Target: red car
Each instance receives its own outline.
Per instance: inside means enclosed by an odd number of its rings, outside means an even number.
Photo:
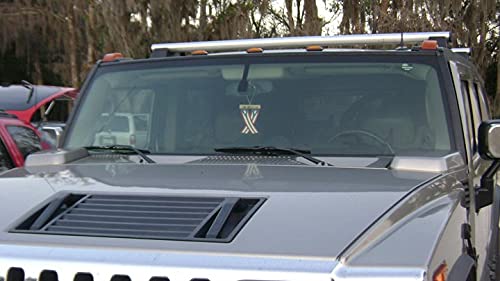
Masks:
[[[28,123],[21,121],[15,116],[2,111],[0,111],[0,172],[16,167],[20,167],[24,165],[25,158],[30,154],[39,151],[44,148],[41,143],[39,132],[32,126]]]
[[[20,85],[2,85],[0,88],[0,108],[6,112],[17,116],[20,120],[31,123],[48,122],[65,122],[73,106],[73,102],[77,95],[77,90],[73,88],[50,86],[31,85],[33,92],[27,87]]]

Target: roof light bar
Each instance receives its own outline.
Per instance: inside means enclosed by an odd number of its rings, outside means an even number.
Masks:
[[[451,48],[450,50],[454,53],[455,53],[469,60],[472,55],[472,49],[470,48]]]
[[[470,55],[472,51],[471,48],[451,48],[451,51],[455,53],[460,53]]]
[[[263,49],[258,47],[252,47],[254,48],[249,48],[245,51],[248,53],[262,53],[263,51]]]
[[[111,62],[121,58],[123,58],[123,54],[119,53],[107,53],[109,54],[105,54],[102,60],[102,62]]]
[[[308,51],[322,51],[323,49],[323,47],[318,45],[309,45],[311,46],[307,46],[306,49]]]
[[[191,55],[206,55],[209,53],[205,50],[195,50],[191,52]]]
[[[370,34],[341,35],[333,36],[313,36],[295,37],[273,38],[251,39],[224,40],[218,41],[185,42],[177,43],[161,43],[152,45],[152,51],[159,50],[164,50],[175,53],[182,52],[189,52],[201,49],[208,51],[220,51],[243,50],[257,46],[264,49],[283,48],[301,48],[313,45],[327,46],[340,45],[351,45],[360,44],[373,45],[400,44],[402,40],[404,44],[416,44],[428,39],[441,38],[450,39],[450,32],[418,32],[416,33],[402,33]]]
[[[438,48],[438,42],[435,40],[424,40],[421,45],[421,49],[424,50],[437,50]]]

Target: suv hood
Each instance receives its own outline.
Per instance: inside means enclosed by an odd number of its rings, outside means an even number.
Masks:
[[[0,177],[0,191],[5,199],[0,216],[0,244],[36,245],[56,247],[113,248],[161,252],[218,253],[230,255],[281,256],[311,258],[335,258],[381,215],[415,187],[437,176],[431,173],[391,171],[384,169],[357,169],[351,168],[274,166],[244,165],[158,165],[109,164],[105,165],[72,165],[12,170]],[[264,202],[237,234],[231,242],[226,243],[116,238],[14,233],[8,232],[23,220],[35,209],[48,202],[58,192],[113,194],[133,194],[167,196],[212,196],[255,197],[266,198]]]

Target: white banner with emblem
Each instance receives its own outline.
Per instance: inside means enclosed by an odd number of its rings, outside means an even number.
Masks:
[[[239,106],[241,114],[243,118],[245,125],[246,126],[242,129],[241,133],[246,134],[257,134],[258,132],[257,128],[256,128],[255,124],[260,112],[261,106],[259,105],[246,104],[246,105],[243,104]]]

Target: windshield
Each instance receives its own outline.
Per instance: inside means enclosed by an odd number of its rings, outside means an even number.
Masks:
[[[67,137],[65,147],[72,148],[95,145],[129,145],[148,150],[153,154],[172,154],[203,155],[216,153],[213,149],[227,147],[272,146],[307,150],[316,155],[424,155],[429,156],[442,155],[452,150],[438,74],[433,65],[432,57],[427,58],[407,56],[371,56],[356,59],[331,56],[264,57],[163,60],[100,67],[85,94]]]

